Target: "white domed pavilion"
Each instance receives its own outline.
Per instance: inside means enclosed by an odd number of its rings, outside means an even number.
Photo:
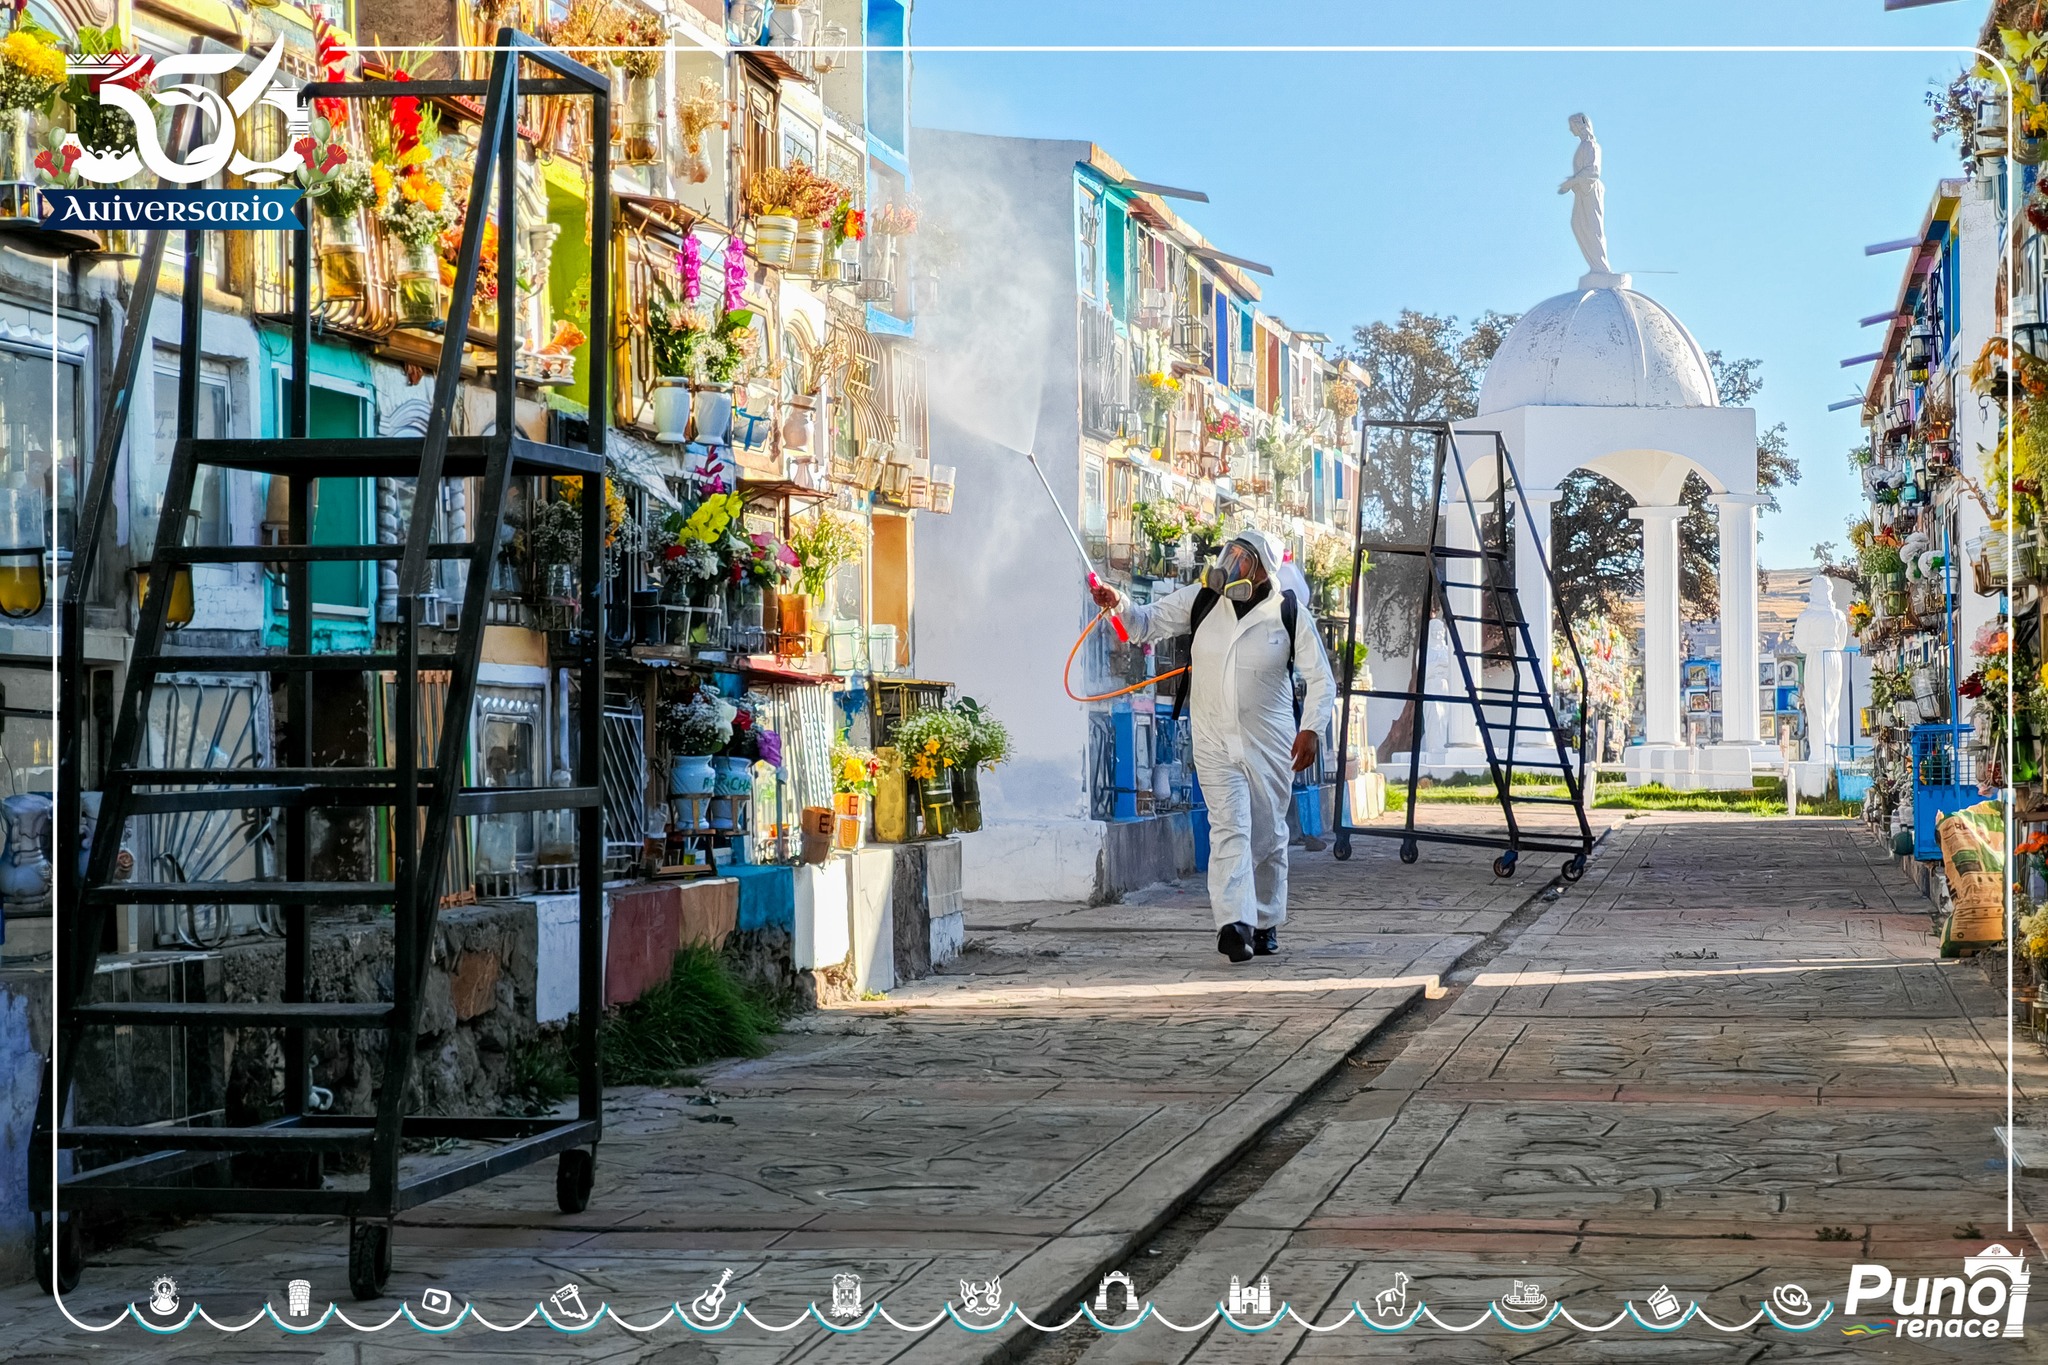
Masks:
[[[1607,265],[1597,143],[1581,115],[1572,119],[1582,149],[1566,187],[1575,194],[1573,228],[1590,268],[1575,290],[1543,300],[1525,313],[1504,339],[1482,382],[1476,418],[1459,424],[1461,452],[1479,477],[1497,431],[1517,466],[1519,499],[1529,510],[1548,557],[1551,513],[1562,479],[1580,468],[1598,472],[1623,488],[1636,504],[1629,514],[1643,525],[1645,742],[1628,750],[1628,780],[1684,787],[1747,787],[1754,762],[1778,761],[1760,735],[1757,613],[1756,508],[1768,499],[1758,492],[1755,411],[1721,406],[1706,355],[1682,321]],[[1721,741],[1695,749],[1685,740],[1680,711],[1679,525],[1685,480],[1695,474],[1706,483],[1720,522]],[[1553,609],[1550,586],[1538,560],[1518,546],[1517,585],[1540,660],[1549,659]],[[1446,524],[1462,531],[1466,518],[1450,517]]]

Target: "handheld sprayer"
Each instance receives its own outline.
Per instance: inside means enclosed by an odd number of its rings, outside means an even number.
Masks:
[[[1090,588],[1099,586],[1100,580],[1074,525],[1067,516],[1034,454],[1027,452],[1027,458],[1066,529],[1082,561]],[[1129,634],[1120,617],[1110,614],[1110,620],[1120,642],[1129,643]]]

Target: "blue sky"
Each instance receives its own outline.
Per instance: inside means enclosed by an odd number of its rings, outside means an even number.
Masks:
[[[1895,301],[1902,255],[1864,257],[1863,246],[1915,232],[1939,178],[1960,173],[1953,145],[1932,142],[1923,96],[1966,62],[1952,54],[961,54],[922,52],[912,93],[917,124],[1003,134],[1093,139],[1144,179],[1205,190],[1212,202],[1177,206],[1221,248],[1273,265],[1265,302],[1292,325],[1345,338],[1353,324],[1413,308],[1467,317],[1490,307],[1514,312],[1571,287],[1583,268],[1556,185],[1570,172],[1569,113],[1589,113],[1604,149],[1610,257],[1686,323],[1704,347],[1763,360],[1762,424],[1785,421],[1805,476],[1762,521],[1762,560],[1768,568],[1809,564],[1812,542],[1841,535],[1860,498],[1843,455],[1859,438],[1854,411],[1826,412],[1868,377],[1838,361],[1874,349],[1879,332],[1856,323]],[[1585,0],[1569,6],[1523,0],[1463,0],[1455,5],[1307,0],[1281,5],[1202,0],[1033,0],[918,0],[915,44],[1682,44],[1963,45],[1973,42],[1987,5],[1963,0],[1887,15],[1880,0],[1721,0],[1711,5]]]

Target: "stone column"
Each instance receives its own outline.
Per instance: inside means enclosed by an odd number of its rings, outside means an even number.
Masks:
[[[1757,509],[1768,501],[1767,495],[1752,493],[1711,494],[1708,499],[1717,508],[1720,548],[1720,652],[1723,731],[1721,743],[1732,751],[1724,761],[1732,777],[1735,764],[1733,749],[1741,746],[1754,760],[1762,745],[1758,704],[1760,684],[1759,663],[1757,537]],[[1767,763],[1775,757],[1775,750],[1763,754]]]
[[[1550,679],[1555,608],[1550,581],[1543,567],[1551,549],[1552,509],[1562,492],[1554,488],[1518,489],[1516,495],[1528,510],[1528,517],[1516,520],[1515,582],[1539,669],[1546,685]],[[1541,554],[1529,543],[1532,521]]]
[[[1656,781],[1688,786],[1691,771],[1690,754],[1680,737],[1679,674],[1682,658],[1678,523],[1688,509],[1681,505],[1632,507],[1629,515],[1643,524],[1644,642],[1642,663],[1645,711],[1645,744],[1631,749],[1630,778],[1635,782]]]
[[[1485,768],[1476,717],[1471,705],[1454,703],[1450,708],[1447,749],[1468,752],[1446,755],[1449,762],[1476,762],[1480,771]],[[1448,548],[1476,552],[1479,547],[1477,529],[1459,493],[1447,489],[1443,526],[1443,542]],[[1450,623],[1463,645],[1474,684],[1483,684],[1481,658],[1482,626],[1470,619]],[[1480,593],[1473,588],[1451,587],[1446,594],[1452,614],[1472,619],[1480,614]],[[1453,583],[1478,583],[1480,570],[1477,559],[1459,557],[1446,561],[1445,577]],[[1451,665],[1452,693],[1462,691],[1466,683],[1454,660]]]

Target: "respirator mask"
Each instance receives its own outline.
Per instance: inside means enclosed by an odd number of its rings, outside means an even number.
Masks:
[[[1250,601],[1264,577],[1264,569],[1256,553],[1242,542],[1232,541],[1224,546],[1216,562],[1204,571],[1203,585],[1235,604]]]

